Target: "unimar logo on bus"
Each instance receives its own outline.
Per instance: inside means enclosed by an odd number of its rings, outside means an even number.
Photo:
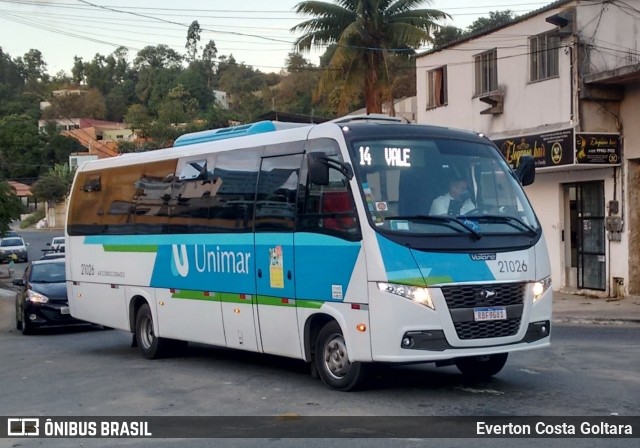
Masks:
[[[239,251],[221,249],[219,245],[212,247],[205,245],[180,245],[174,244],[172,247],[172,258],[171,271],[174,276],[188,277],[192,265],[198,273],[216,273],[239,274],[249,274],[249,264],[251,253]]]

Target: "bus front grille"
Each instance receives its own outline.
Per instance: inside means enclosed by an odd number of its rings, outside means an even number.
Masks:
[[[468,285],[448,286],[441,288],[459,339],[464,340],[495,338],[512,336],[518,333],[520,326],[524,304],[524,299],[526,283],[504,283],[500,284]],[[505,307],[507,311],[507,320],[475,321],[474,314],[474,308],[483,308],[486,307]]]
[[[441,289],[449,309],[456,309],[480,307],[493,306],[504,306],[522,304],[524,299],[525,283],[505,283],[503,284],[475,285],[462,285],[441,287]]]
[[[476,322],[472,321],[466,322],[455,322],[454,325],[459,339],[463,340],[491,338],[511,336],[515,335],[519,330],[521,319],[519,318],[497,321],[486,321]]]

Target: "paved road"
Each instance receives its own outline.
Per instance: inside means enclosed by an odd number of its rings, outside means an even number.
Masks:
[[[265,416],[281,415],[396,416],[493,416],[528,415],[566,416],[577,415],[640,415],[640,347],[637,343],[637,327],[560,326],[555,328],[553,348],[545,350],[514,354],[503,372],[489,382],[467,384],[454,368],[438,368],[423,365],[379,369],[376,387],[359,393],[342,393],[328,390],[317,380],[312,379],[305,364],[294,360],[191,344],[183,357],[154,361],[144,360],[135,348],[130,348],[131,335],[121,331],[107,331],[92,327],[47,329],[34,336],[24,336],[14,329],[13,300],[0,297],[0,374],[3,386],[0,390],[0,408],[8,415],[127,415],[131,416],[204,415]],[[20,442],[20,446],[65,446],[69,444],[33,440]],[[561,446],[600,446],[591,440],[563,441]],[[415,441],[394,441],[394,446],[425,446]],[[356,446],[390,446],[373,441],[361,440]],[[630,446],[623,440],[608,440],[606,446]],[[215,446],[238,446],[231,440],[216,441]],[[467,446],[467,442],[448,442],[441,446]],[[105,441],[92,440],[94,446],[112,446]],[[248,446],[261,446],[255,440],[243,442]],[[290,441],[281,441],[283,446],[299,446]],[[123,446],[138,445],[131,441],[122,441]],[[311,441],[305,446],[325,446]],[[189,441],[189,446],[200,446],[200,442]]]

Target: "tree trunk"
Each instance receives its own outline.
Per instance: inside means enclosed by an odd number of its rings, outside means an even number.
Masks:
[[[367,114],[377,113],[382,114],[382,105],[381,96],[378,87],[378,67],[375,53],[371,52],[368,56],[368,68],[365,77],[365,84],[364,89],[366,109]]]

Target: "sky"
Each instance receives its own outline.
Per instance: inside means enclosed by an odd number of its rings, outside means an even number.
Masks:
[[[23,55],[31,49],[40,49],[50,75],[63,71],[70,75],[75,55],[88,62],[98,53],[108,55],[121,45],[129,48],[129,60],[132,61],[138,51],[146,46],[164,44],[184,55],[188,27],[195,19],[202,29],[200,45],[204,46],[212,38],[216,44],[219,55],[233,55],[237,62],[242,62],[264,72],[278,72],[284,67],[287,56],[293,49],[293,42],[301,35],[289,33],[289,29],[306,19],[293,11],[298,0],[179,0],[0,0],[0,47],[13,58]],[[520,15],[550,4],[550,0],[434,0],[424,7],[445,11],[453,17],[443,25],[453,25],[463,29],[480,17],[487,17],[490,11],[511,10]],[[314,64],[318,64],[322,49],[302,54]]]

